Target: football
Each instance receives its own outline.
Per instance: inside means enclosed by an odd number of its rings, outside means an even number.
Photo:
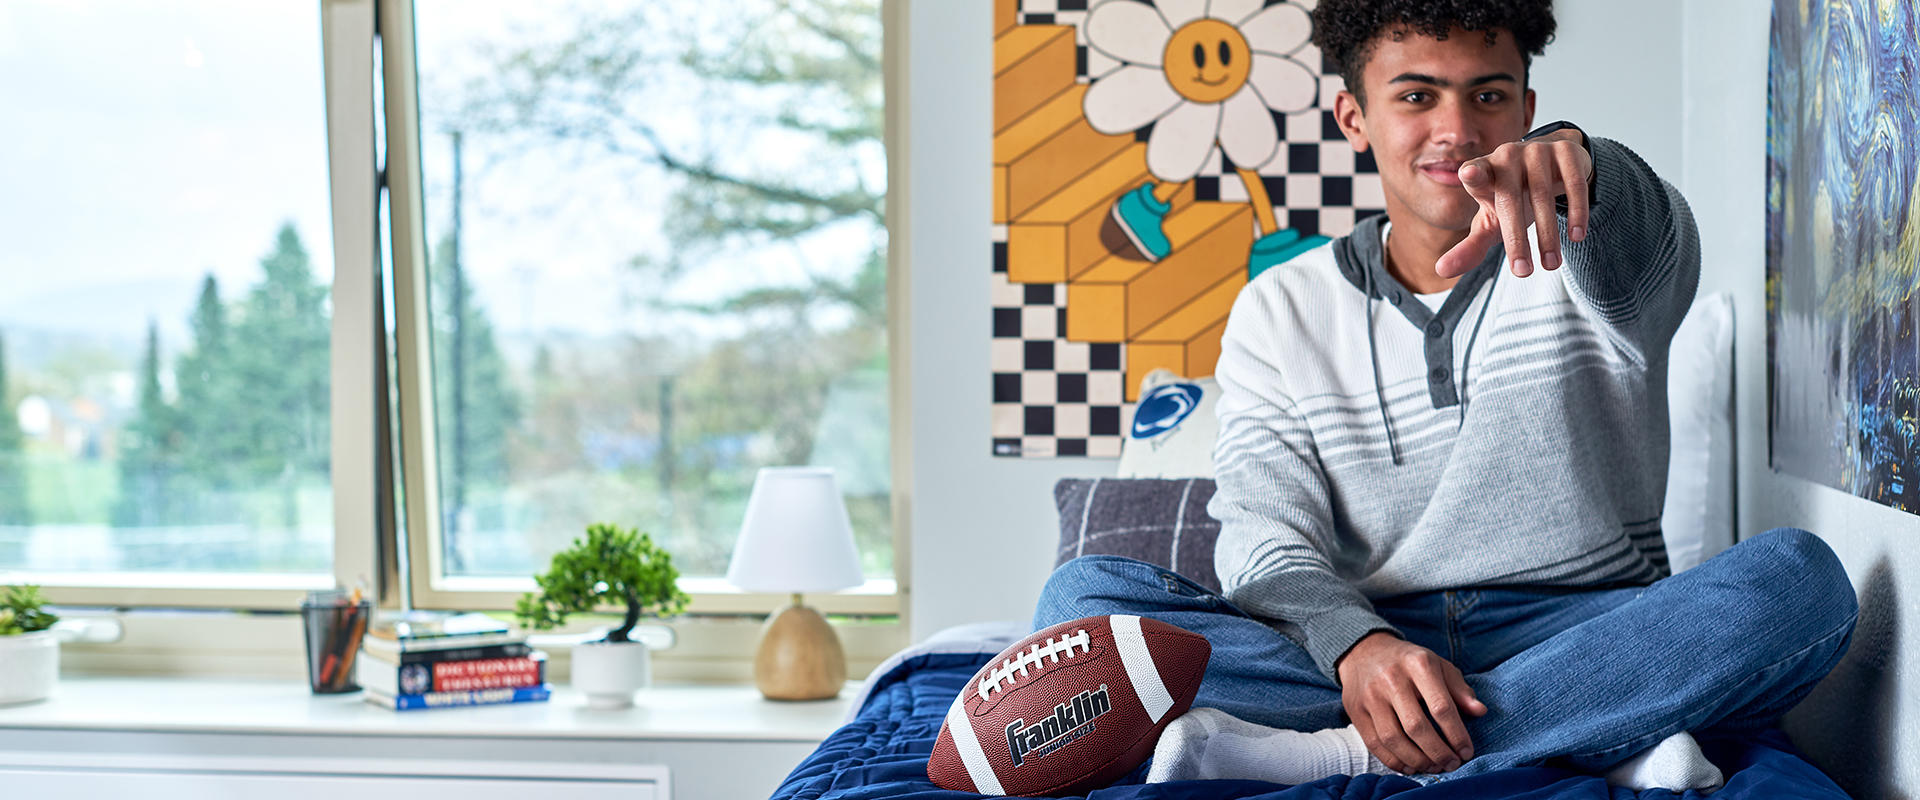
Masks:
[[[991,795],[1038,796],[1081,793],[1110,784],[1148,759],[1164,726],[1190,708],[1212,652],[1205,637],[1156,620],[1127,614],[1077,619],[1040,630],[996,656],[971,678],[949,709],[928,765],[928,777],[941,788]]]

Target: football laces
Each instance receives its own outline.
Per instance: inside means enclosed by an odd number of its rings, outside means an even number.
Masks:
[[[1034,644],[1030,647],[1005,660],[983,676],[977,689],[978,696],[986,701],[994,690],[1005,691],[1018,680],[1028,676],[1029,670],[1038,671],[1050,665],[1059,663],[1063,658],[1072,659],[1078,654],[1090,652],[1090,636],[1084,629],[1077,630]]]

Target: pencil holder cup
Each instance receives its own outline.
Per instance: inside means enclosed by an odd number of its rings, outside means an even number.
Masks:
[[[356,604],[325,605],[303,604],[301,609],[305,638],[309,681],[312,692],[318,694],[333,694],[357,691],[361,688],[354,679],[354,665],[371,611],[371,601],[363,601]]]

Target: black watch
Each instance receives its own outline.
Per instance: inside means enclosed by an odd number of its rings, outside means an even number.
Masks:
[[[1573,130],[1582,134],[1581,144],[1592,159],[1592,148],[1590,139],[1584,131],[1574,124],[1565,120],[1559,120],[1536,128],[1523,136],[1520,141],[1533,140],[1561,130]],[[1594,175],[1590,176],[1588,183],[1589,205],[1590,209],[1597,205],[1597,175],[1598,165],[1594,164]],[[1564,196],[1556,199],[1558,211],[1563,214],[1568,210]]]
[[[1582,133],[1582,145],[1591,153],[1590,141],[1582,129],[1567,120],[1559,120],[1536,128],[1523,136],[1520,141],[1526,141],[1538,138],[1562,130],[1573,130]]]

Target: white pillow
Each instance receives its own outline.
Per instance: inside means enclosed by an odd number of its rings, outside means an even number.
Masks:
[[[1734,498],[1732,365],[1734,330],[1732,295],[1717,293],[1698,297],[1676,333],[1669,349],[1668,398],[1670,429],[1670,458],[1662,526],[1672,571],[1676,573],[1696,565],[1734,544],[1733,507]]]
[[[1669,384],[1670,458],[1662,527],[1672,571],[1678,572],[1699,563],[1733,544],[1733,407],[1731,385],[1734,328],[1732,298],[1723,292],[1697,298],[1670,345]],[[1142,378],[1140,401],[1128,412],[1117,478],[1213,478],[1212,448],[1219,432],[1214,410],[1219,384],[1211,377],[1191,381],[1159,368]]]
[[[1219,436],[1215,407],[1220,387],[1213,376],[1190,381],[1166,369],[1155,369],[1142,379],[1139,401],[1133,404],[1123,420],[1123,441],[1117,478],[1213,478],[1212,448]]]

